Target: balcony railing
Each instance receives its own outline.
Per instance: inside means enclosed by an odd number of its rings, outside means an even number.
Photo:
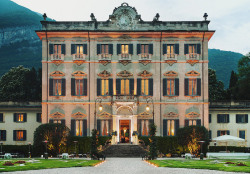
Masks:
[[[164,54],[165,61],[166,60],[177,60],[177,54]]]
[[[86,54],[73,54],[73,60],[86,60]]]
[[[186,54],[186,59],[189,60],[199,60],[199,54],[195,53],[189,53],[191,54]]]
[[[110,54],[102,53],[104,54],[99,54],[99,60],[111,60],[112,55]]]
[[[119,56],[119,60],[131,60],[131,54],[120,54]]]
[[[133,95],[113,95],[113,101],[116,102],[136,102],[137,100],[137,96]]]
[[[142,53],[144,54],[139,54],[139,60],[151,60],[152,55],[147,53]]]
[[[57,60],[64,60],[64,54],[51,54],[51,59],[52,61]]]

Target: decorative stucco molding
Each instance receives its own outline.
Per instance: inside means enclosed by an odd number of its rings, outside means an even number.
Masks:
[[[112,114],[111,114],[107,112],[103,112],[97,115],[99,116],[97,117],[102,118],[112,118]]]
[[[109,72],[105,70],[99,73],[98,74],[99,77],[107,78],[112,76],[113,75]]]
[[[174,112],[170,112],[166,114],[165,113],[164,117],[168,118],[172,117],[171,118],[175,117],[173,118],[180,116],[176,113]]]
[[[72,117],[76,119],[77,118],[81,119],[87,117],[87,115],[81,112],[75,112],[77,113],[73,113],[72,116]]]
[[[196,71],[193,70],[188,72],[184,75],[189,76],[200,76],[200,73]]]
[[[65,115],[57,111],[58,112],[56,112],[52,114],[50,114],[50,117],[57,118],[61,118],[65,117]]]
[[[147,112],[143,112],[139,114],[138,115],[138,119],[151,119],[152,118],[152,114],[151,114]]]
[[[172,71],[169,71],[163,74],[165,76],[170,77],[174,77],[178,76],[178,73],[174,71],[170,70]]]
[[[61,71],[55,71],[49,74],[51,75],[49,76],[54,77],[64,77],[65,75],[66,74]]]
[[[82,71],[74,71],[76,72],[72,73],[72,77],[73,76],[76,78],[80,78],[88,75],[84,72]]]
[[[123,71],[122,71],[118,73],[117,74],[118,77],[130,77],[134,75],[130,72],[125,70]]]
[[[187,116],[185,117],[190,118],[199,117],[201,115],[195,112],[191,112],[185,115]]]
[[[152,75],[152,73],[146,70],[143,71],[139,73],[138,72],[138,76],[140,76],[144,78],[151,77]]]

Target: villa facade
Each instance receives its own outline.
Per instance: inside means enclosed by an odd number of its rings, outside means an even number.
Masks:
[[[113,143],[122,142],[136,142],[134,134],[145,136],[149,135],[149,123],[154,122],[157,127],[157,136],[175,136],[177,128],[192,125],[202,125],[209,128],[208,117],[209,113],[208,90],[208,43],[215,31],[208,29],[209,22],[205,19],[201,21],[160,21],[157,13],[152,21],[143,21],[137,10],[125,3],[113,10],[107,21],[98,21],[92,13],[90,21],[80,22],[64,22],[46,21],[42,21],[42,29],[36,32],[42,41],[42,123],[54,122],[64,124],[69,127],[75,136],[90,136],[92,129],[96,128],[102,136],[113,135]]]

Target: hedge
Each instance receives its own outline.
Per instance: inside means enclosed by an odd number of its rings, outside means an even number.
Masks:
[[[3,154],[5,153],[18,154],[18,157],[28,157],[29,155],[29,145],[2,145],[2,150]],[[30,147],[31,153],[32,154],[33,152],[33,146]]]
[[[228,147],[224,146],[209,146],[209,152],[213,152],[226,151],[226,147],[228,151],[233,152],[241,152],[250,153],[250,147],[243,147],[227,146]]]

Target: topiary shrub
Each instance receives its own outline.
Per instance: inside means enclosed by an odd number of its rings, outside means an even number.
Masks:
[[[7,166],[13,166],[15,164],[9,161],[7,161],[2,165]]]

